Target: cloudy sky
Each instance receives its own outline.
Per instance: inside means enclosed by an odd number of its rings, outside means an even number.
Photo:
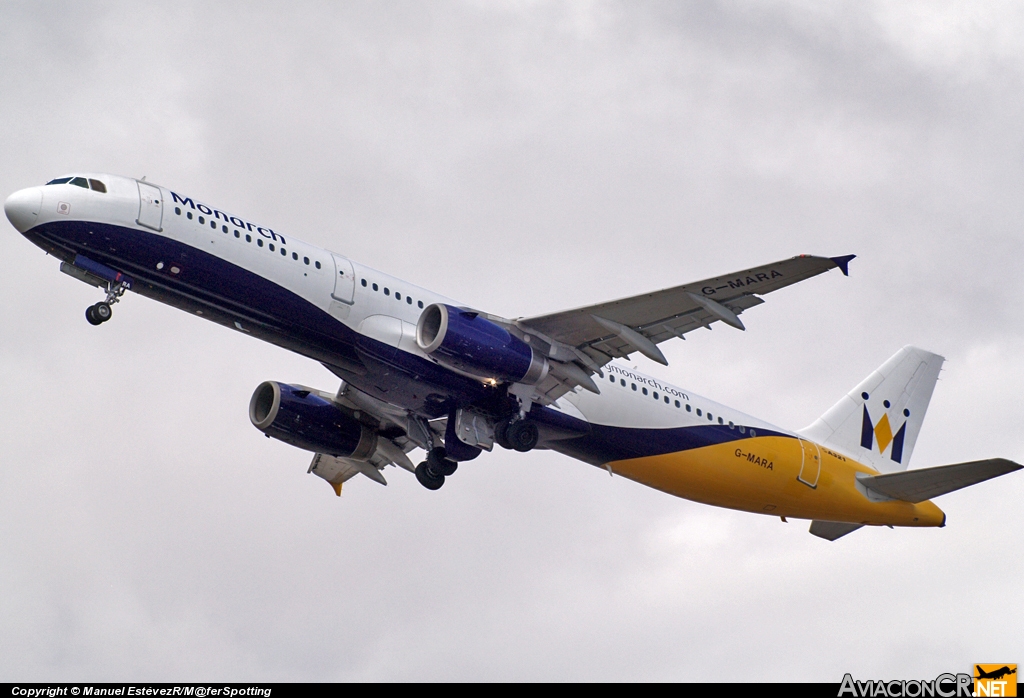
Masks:
[[[800,254],[857,254],[849,280],[833,272],[777,293],[744,316],[745,334],[723,326],[665,346],[669,369],[637,359],[639,369],[784,426],[802,428],[905,343],[948,357],[911,468],[996,456],[1024,460],[1022,231],[1024,214],[1024,9],[1011,2],[484,2],[214,3],[51,3],[2,0],[0,15],[0,196],[79,169],[147,178],[503,316],[528,316],[669,286]],[[427,492],[407,473],[388,469],[388,488],[362,478],[347,484],[342,499],[306,471],[308,454],[262,437],[246,417],[251,390],[268,378],[336,389],[336,380],[318,364],[140,297],[126,296],[111,322],[94,329],[82,315],[99,292],[58,272],[58,264],[3,223],[0,251],[0,680],[839,680],[846,671],[858,678],[929,678],[979,662],[1023,662],[1024,474],[1013,475],[941,498],[949,526],[940,530],[865,529],[832,544],[808,535],[807,524],[711,508],[671,497],[556,454],[495,452],[463,466],[441,492]]]

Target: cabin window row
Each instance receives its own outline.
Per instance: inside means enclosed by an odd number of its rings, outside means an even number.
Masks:
[[[637,392],[638,390],[644,395],[651,395],[655,401],[662,401],[667,405],[673,404],[677,409],[682,407],[682,403],[678,399],[672,400],[666,395],[660,395],[658,391],[649,391],[647,387],[638,387],[636,383],[630,383],[629,385],[632,391]],[[725,420],[720,415],[716,420],[719,425],[727,426],[731,429],[736,429],[737,425],[730,421],[726,424]],[[621,387],[627,387],[627,382],[623,379],[618,379],[614,376],[610,374],[609,379],[612,384],[619,383]],[[706,414],[708,421],[714,422],[715,418],[712,413],[708,412]],[[693,412],[694,408],[687,402],[684,409],[688,412]],[[696,408],[696,414],[699,418],[705,414],[701,408]],[[738,426],[740,433],[746,433],[746,428],[743,426]],[[756,431],[751,428],[750,433],[751,437],[756,436]]]
[[[280,251],[281,256],[288,258],[288,254],[287,249],[283,246],[276,246],[271,242],[266,245],[270,252]],[[221,225],[221,231],[225,234],[231,234],[231,229],[225,225]],[[294,262],[300,260],[300,255],[293,251],[290,255]],[[241,239],[242,233],[237,229],[233,229],[234,238]],[[257,247],[264,247],[264,239],[257,237],[256,240]],[[203,215],[198,215],[198,222],[204,226],[207,222]],[[209,222],[211,229],[217,230],[217,224],[214,219],[210,219]],[[311,265],[311,260],[307,255],[301,258],[305,265]],[[253,238],[250,234],[246,233],[243,237],[247,243],[251,243]],[[322,268],[321,262],[313,259],[312,263],[318,270]],[[186,214],[187,219],[192,220],[194,217],[192,211],[187,211]],[[182,212],[181,207],[175,207],[175,214],[180,216]]]
[[[379,292],[381,289],[378,283],[374,282],[370,283],[365,278],[361,280],[361,286],[365,288],[371,288],[375,292]],[[395,291],[393,295],[396,300],[401,301],[403,300],[403,295],[400,291]],[[409,305],[413,305],[414,301],[407,293],[404,297],[405,302]],[[390,288],[385,286],[383,289],[384,296],[392,296],[392,292]],[[424,308],[424,304],[422,300],[417,300],[415,303],[418,308],[422,309]]]

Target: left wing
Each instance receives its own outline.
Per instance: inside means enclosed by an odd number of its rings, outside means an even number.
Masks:
[[[765,302],[760,296],[836,268],[848,276],[848,265],[855,255],[830,258],[802,255],[790,259],[664,290],[548,315],[515,320],[510,324],[522,333],[537,335],[550,346],[549,358],[553,359],[549,376],[534,388],[534,397],[543,402],[552,402],[578,385],[597,393],[597,387],[589,376],[601,372],[601,367],[613,359],[627,356],[637,351],[657,362],[668,365],[657,344],[676,337],[683,338],[686,333],[719,321],[739,329],[745,329],[738,316],[747,309]]]

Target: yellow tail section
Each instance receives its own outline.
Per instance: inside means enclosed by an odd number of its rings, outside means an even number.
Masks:
[[[777,516],[872,525],[941,526],[945,519],[943,512],[931,502],[914,503],[894,500],[881,501],[857,482],[856,474],[877,475],[877,471],[833,450],[796,437],[769,436],[745,439],[673,453],[613,462],[607,465],[615,473],[662,491],[694,501],[733,509]]]

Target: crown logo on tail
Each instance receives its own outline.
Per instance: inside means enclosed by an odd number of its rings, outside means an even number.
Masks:
[[[861,446],[872,451],[876,444],[880,455],[884,453],[891,443],[892,447],[890,454],[891,460],[897,463],[901,463],[906,429],[906,419],[894,435],[888,413],[884,413],[876,424],[871,418],[866,403],[869,398],[868,393],[861,393],[864,400],[862,425]],[[883,403],[887,410],[890,406],[890,402],[886,399]],[[905,409],[903,413],[904,417],[910,417],[909,410]]]

